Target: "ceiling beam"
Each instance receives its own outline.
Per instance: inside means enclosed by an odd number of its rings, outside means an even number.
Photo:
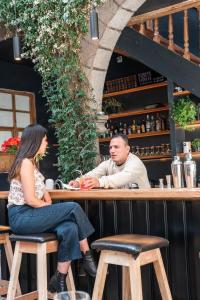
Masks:
[[[200,5],[200,0],[188,0],[180,3],[179,3],[156,10],[140,15],[136,16],[133,16],[128,23],[129,28],[130,27],[136,24],[140,24],[145,22],[148,20],[150,20],[158,18],[172,14],[189,9],[195,7],[199,7]]]

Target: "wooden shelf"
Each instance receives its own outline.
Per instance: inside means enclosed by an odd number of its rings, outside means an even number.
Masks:
[[[200,158],[200,152],[191,152],[193,158],[194,157],[198,157],[199,156]],[[177,155],[181,157],[185,157],[185,153],[177,153]]]
[[[164,159],[162,160],[171,159],[171,156],[169,155],[153,155],[151,156],[140,156],[138,157],[142,160],[156,160],[156,159],[160,160]]]
[[[115,96],[122,95],[126,94],[133,93],[146,90],[158,88],[165,87],[167,86],[167,82],[163,82],[159,83],[151,84],[147,85],[138,87],[125,90],[118,91],[114,92],[107,93],[103,95],[103,99],[104,99]],[[183,96],[191,94],[191,92],[186,90],[182,91],[175,92],[174,91],[173,96]]]
[[[141,138],[155,136],[169,135],[170,133],[170,131],[168,130],[164,131],[159,131],[149,132],[137,134],[129,134],[128,137],[130,139]],[[112,139],[109,137],[107,138],[99,138],[99,142],[108,142]]]
[[[163,82],[159,83],[151,84],[147,85],[138,87],[125,90],[113,92],[107,93],[103,95],[103,99],[108,98],[113,96],[122,95],[126,94],[133,93],[146,90],[158,88],[162,87],[166,87],[167,86],[167,82]]]
[[[109,115],[109,119],[120,118],[120,117],[124,117],[132,115],[132,116],[137,115],[147,114],[152,113],[166,111],[168,111],[168,106],[163,107],[149,109],[145,109],[134,111],[130,111],[119,113]]]
[[[191,94],[191,92],[186,90],[184,91],[175,92],[174,91],[173,96],[183,96]]]

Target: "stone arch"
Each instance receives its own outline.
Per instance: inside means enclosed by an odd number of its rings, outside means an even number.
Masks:
[[[117,41],[122,31],[127,24],[130,19],[138,9],[146,0],[108,0],[102,7],[98,8],[100,36],[99,40],[95,41],[92,40],[89,34],[82,40],[81,46],[80,59],[85,73],[88,79],[93,90],[96,106],[97,104],[97,111],[101,111],[102,103],[103,89],[108,66],[110,61],[110,59]]]

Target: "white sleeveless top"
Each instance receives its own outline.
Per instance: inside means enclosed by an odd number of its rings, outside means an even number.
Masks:
[[[22,205],[26,204],[24,197],[24,195],[21,182],[20,181],[16,179],[12,179],[10,185],[10,189],[8,197],[8,207],[11,205]],[[35,188],[35,197],[38,199],[42,199],[44,195],[45,191],[44,176],[40,173],[38,169],[34,169]]]

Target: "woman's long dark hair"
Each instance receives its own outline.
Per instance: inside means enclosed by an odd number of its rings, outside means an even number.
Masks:
[[[47,134],[47,130],[42,126],[38,124],[34,124],[27,126],[24,130],[22,134],[20,145],[14,161],[9,172],[9,180],[10,180],[18,176],[19,174],[22,161],[25,158],[34,159],[36,154],[38,151],[40,147],[42,140]]]

